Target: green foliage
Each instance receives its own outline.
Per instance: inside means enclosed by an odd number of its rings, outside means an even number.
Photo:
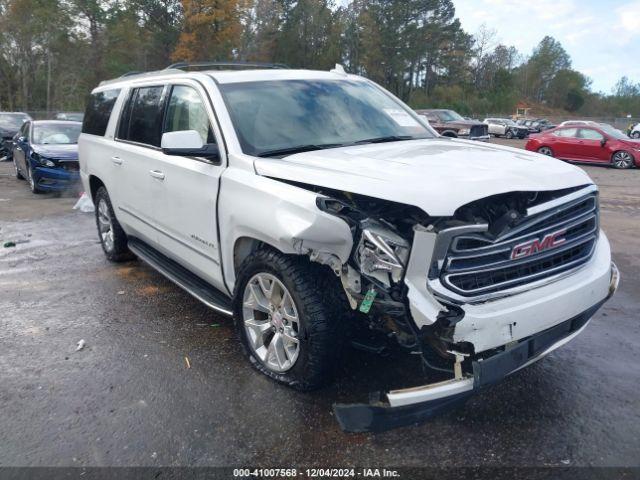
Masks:
[[[444,107],[456,109],[462,114],[511,113],[519,101],[530,100],[584,116],[640,114],[640,86],[623,76],[609,96],[590,92],[591,80],[571,68],[571,58],[556,39],[546,36],[526,59],[514,47],[497,43],[496,32],[482,26],[474,36],[462,30],[452,0],[353,0],[346,6],[337,7],[335,0],[0,0],[0,109],[21,110],[81,110],[87,94],[99,81],[129,72],[162,69],[175,60],[231,60],[285,63],[293,67],[326,70],[341,62],[349,72],[367,76],[415,107]]]

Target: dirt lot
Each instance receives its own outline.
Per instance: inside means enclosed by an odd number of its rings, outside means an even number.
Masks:
[[[640,393],[638,389],[640,354],[640,171],[619,171],[596,167],[585,167],[601,188],[602,220],[623,277],[619,293],[599,312],[581,336],[549,357],[469,400],[464,406],[421,425],[379,434],[344,434],[330,413],[333,401],[366,401],[368,392],[394,385],[418,384],[423,379],[414,358],[396,355],[384,358],[355,351],[346,359],[334,387],[306,395],[278,386],[251,370],[241,355],[229,320],[218,316],[139,261],[117,266],[106,262],[97,241],[93,216],[70,210],[76,198],[30,194],[26,184],[13,178],[10,163],[0,163],[0,413],[0,466],[31,465],[81,466],[182,465],[209,466],[430,466],[640,466]],[[85,349],[75,352],[79,339],[87,341]],[[5,241],[18,241],[17,247],[3,248]]]

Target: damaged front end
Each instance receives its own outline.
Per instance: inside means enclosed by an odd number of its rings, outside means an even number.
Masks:
[[[430,217],[418,208],[343,192],[320,190],[317,205],[323,211],[345,219],[353,233],[354,246],[348,262],[340,265],[325,258],[311,258],[330,265],[340,278],[351,307],[369,328],[381,332],[407,349],[420,354],[427,376],[433,371],[449,375],[450,379],[412,388],[387,392],[367,404],[335,405],[334,412],[343,429],[350,431],[376,431],[414,423],[436,414],[464,400],[476,390],[496,382],[516,370],[535,361],[579,334],[591,317],[617,288],[618,270],[611,264],[608,243],[599,229],[597,191],[593,185],[551,192],[520,192],[498,195],[463,206],[450,217]],[[560,282],[574,275],[575,282]]]

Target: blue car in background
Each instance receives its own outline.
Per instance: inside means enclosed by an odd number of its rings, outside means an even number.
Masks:
[[[32,193],[38,193],[46,191],[60,191],[79,186],[79,169],[77,141],[81,131],[82,123],[70,121],[28,121],[22,127],[14,139],[13,156],[16,178],[28,180]]]

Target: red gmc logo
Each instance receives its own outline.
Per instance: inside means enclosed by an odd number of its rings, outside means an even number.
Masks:
[[[566,229],[564,229],[547,235],[541,240],[536,239],[516,245],[512,250],[511,255],[511,260],[521,259],[546,250],[552,249],[566,242],[566,239],[562,236],[566,234]]]

